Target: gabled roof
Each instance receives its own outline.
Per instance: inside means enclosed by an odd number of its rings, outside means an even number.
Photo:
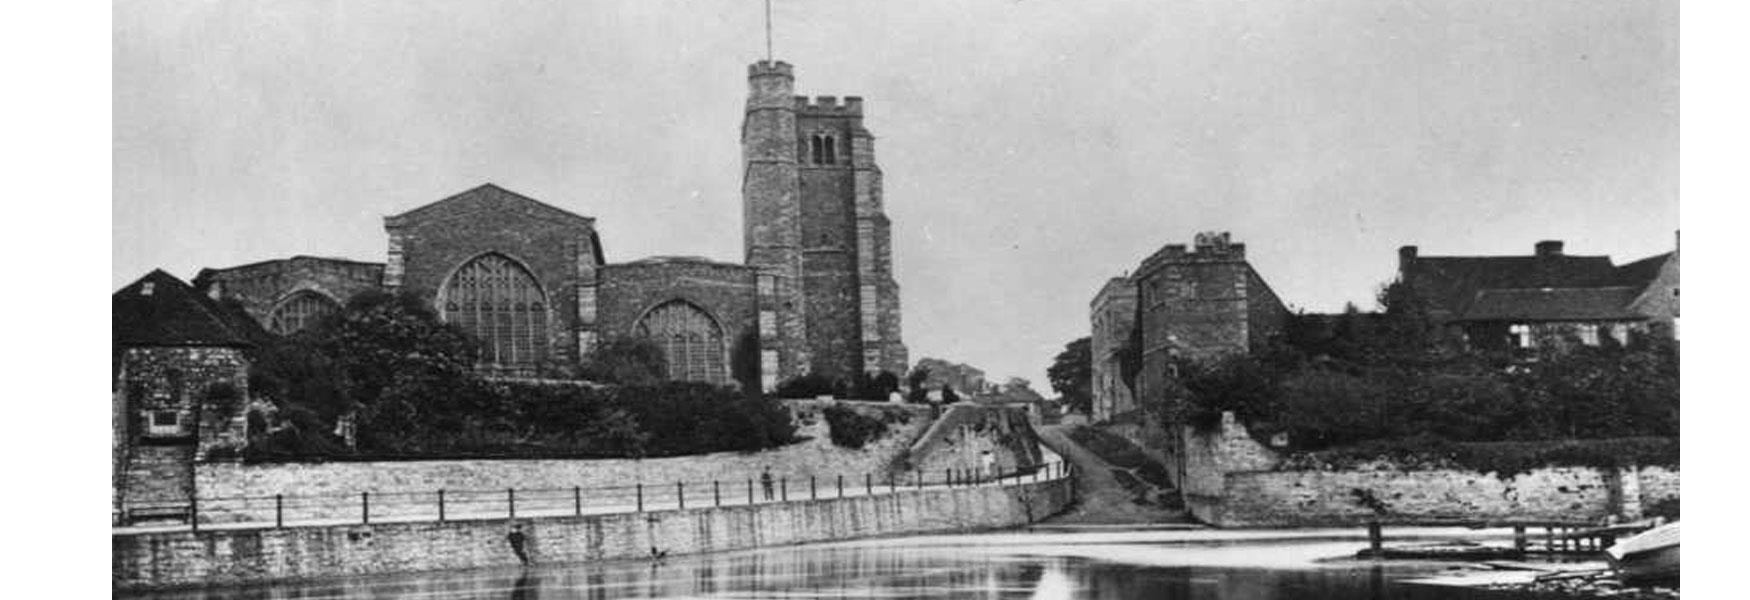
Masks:
[[[247,346],[249,341],[230,328],[189,285],[161,270],[155,270],[112,295],[112,342],[118,348],[128,346]]]
[[[432,215],[444,209],[454,210],[461,213],[516,208],[526,215],[545,220],[593,225],[595,219],[565,210],[508,190],[491,183],[487,183],[471,189],[399,214],[385,217],[385,225],[391,227]]]
[[[1617,271],[1607,256],[1532,256],[1418,257],[1406,265],[1404,274],[1417,293],[1436,308],[1463,314],[1480,290],[1493,289],[1577,288],[1614,285],[1617,279]]]
[[[1653,282],[1658,276],[1665,263],[1673,256],[1673,252],[1667,252],[1623,265],[1617,268],[1617,284],[1622,285],[1643,288]]]
[[[1628,310],[1641,288],[1626,286],[1608,287],[1509,289],[1488,289],[1479,291],[1464,312],[1454,320],[1461,321],[1589,321],[1640,320],[1646,317]]]

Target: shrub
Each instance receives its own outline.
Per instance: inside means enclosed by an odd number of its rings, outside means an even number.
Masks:
[[[871,417],[852,409],[840,406],[830,406],[823,412],[829,426],[831,441],[837,446],[859,450],[869,443],[884,437],[888,430],[887,422],[881,418]]]
[[[837,396],[840,392],[838,382],[832,378],[825,375],[811,373],[789,379],[779,383],[774,392],[777,397],[786,398],[813,398],[819,396]]]

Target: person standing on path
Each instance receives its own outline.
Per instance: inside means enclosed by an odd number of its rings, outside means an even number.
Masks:
[[[528,565],[530,561],[527,555],[525,548],[526,537],[520,524],[515,524],[507,536],[507,540],[511,548],[523,565]]]
[[[766,466],[760,477],[765,500],[770,501],[774,500],[773,478],[770,471],[770,467]]]

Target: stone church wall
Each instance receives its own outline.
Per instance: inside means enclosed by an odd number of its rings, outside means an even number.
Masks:
[[[756,270],[752,267],[687,258],[657,258],[628,263],[604,265],[601,270],[598,298],[598,316],[602,338],[631,335],[640,317],[649,310],[667,301],[678,299],[687,301],[706,311],[723,327],[726,342],[732,346],[740,336],[757,331],[758,299],[756,287]]]
[[[385,221],[393,253],[399,255],[399,264],[388,265],[395,277],[385,276],[386,283],[436,302],[439,290],[454,271],[475,257],[491,252],[501,253],[527,268],[546,294],[549,311],[549,345],[552,357],[563,361],[576,360],[579,287],[591,282],[579,281],[579,261],[593,258],[594,232],[587,219],[573,215],[555,216],[559,211],[492,186],[484,186]]]
[[[295,293],[307,290],[320,294],[342,305],[361,292],[381,289],[384,264],[303,256],[288,259],[268,261],[231,268],[203,271],[192,283],[204,294],[218,294],[221,298],[238,300],[250,315],[264,328],[268,327],[270,314],[278,304]]]

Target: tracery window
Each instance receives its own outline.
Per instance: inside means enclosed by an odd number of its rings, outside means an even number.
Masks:
[[[701,381],[727,384],[727,353],[721,328],[705,311],[690,303],[675,299],[650,310],[636,325],[636,334],[651,340],[663,348],[669,379],[677,381]]]
[[[533,276],[519,264],[500,254],[484,254],[463,265],[446,283],[443,294],[443,319],[474,335],[480,345],[480,362],[505,367],[531,367],[543,359],[547,351],[546,335],[548,328],[547,302],[544,293]]]
[[[341,308],[335,301],[319,293],[306,290],[298,292],[287,298],[274,308],[269,316],[268,330],[278,335],[289,335],[310,327],[324,317],[337,311]]]

